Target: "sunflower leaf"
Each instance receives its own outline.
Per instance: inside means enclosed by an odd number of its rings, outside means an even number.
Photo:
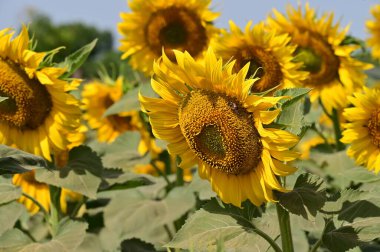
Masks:
[[[84,46],[65,58],[65,61],[64,61],[56,66],[58,67],[65,68],[66,72],[59,78],[64,79],[69,78],[86,60],[89,55],[93,49],[94,49],[97,42],[97,39],[96,39]]]
[[[0,205],[18,199],[21,195],[21,189],[12,184],[11,179],[0,177]]]
[[[359,239],[358,232],[351,226],[343,226],[337,229],[332,221],[326,219],[326,224],[325,231],[322,237],[322,244],[332,251],[340,252],[344,252],[350,249],[363,244]]]
[[[86,146],[80,146],[72,149],[69,153],[69,158],[66,166],[53,171],[39,170],[36,173],[36,179],[37,181],[69,189],[75,192],[80,193],[92,199],[96,198],[96,193],[101,182],[101,178],[103,171],[103,166],[101,160],[96,153]]]
[[[0,175],[7,174],[15,174],[27,172],[36,169],[46,168],[49,169],[47,162],[43,158],[8,146],[4,145],[0,145]]]
[[[300,175],[297,179],[295,184],[293,190],[287,193],[277,193],[278,199],[280,204],[286,209],[290,212],[297,215],[302,215],[306,219],[310,218],[310,214],[315,217],[317,213],[324,205],[326,201],[325,187],[322,179],[315,175],[305,173]]]
[[[9,203],[0,205],[0,224],[1,222],[0,229],[0,236],[6,231],[11,229],[19,218],[25,211],[25,209],[23,205],[15,201]]]
[[[8,97],[4,97],[0,96],[0,103],[8,99],[10,98]]]
[[[7,251],[26,251],[30,252],[45,251],[75,251],[83,241],[85,237],[86,233],[87,223],[70,220],[66,218],[61,220],[59,224],[57,233],[55,237],[51,240],[43,243],[32,242],[24,233],[17,229],[13,229],[3,234],[0,238],[0,250],[3,249]]]
[[[280,101],[280,102],[282,109],[284,109],[299,101],[307,95],[311,90],[310,88],[292,88],[288,89],[284,89],[278,90],[275,92],[274,91],[274,96],[286,96],[287,98]]]
[[[181,229],[177,232],[172,241],[165,245],[165,247],[187,249],[193,251],[204,250],[215,251],[221,241],[226,251],[232,250],[237,251],[266,251],[270,247],[269,243],[256,233],[255,230],[262,230],[274,240],[279,234],[279,229],[277,223],[273,222],[274,214],[268,212],[264,214],[259,218],[253,218],[252,220],[240,221],[239,218],[234,217],[227,213],[225,209],[218,207],[214,201],[209,204],[206,204],[205,209],[201,209],[196,212],[189,218]]]

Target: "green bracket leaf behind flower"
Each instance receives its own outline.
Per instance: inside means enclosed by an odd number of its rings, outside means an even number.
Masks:
[[[49,169],[47,162],[41,157],[33,155],[29,153],[4,145],[0,145],[0,175],[9,174],[15,174],[27,172],[35,169],[39,169],[44,168]]]

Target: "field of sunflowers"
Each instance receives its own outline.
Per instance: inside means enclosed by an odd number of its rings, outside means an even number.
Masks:
[[[323,12],[303,0],[298,5],[284,4],[283,10],[273,10],[265,20],[249,21],[241,28],[231,20],[228,27],[216,27],[214,22],[222,14],[213,9],[211,0],[128,0],[129,11],[120,12],[120,22],[116,24],[121,37],[114,68],[107,65],[111,60],[105,59],[102,64],[87,64],[95,59],[91,55],[105,44],[100,36],[62,58],[62,45],[44,50],[37,49],[45,42],[37,36],[48,23],[45,19],[37,25],[20,23],[20,30],[0,27],[0,251],[47,252],[111,252],[196,251],[239,252],[269,251],[280,252],[380,252],[380,103],[380,4],[371,6],[371,19],[366,21],[367,38],[358,38],[350,35],[349,26],[343,26],[332,12]],[[95,73],[97,78],[87,77],[87,72]],[[58,31],[74,30],[63,26]]]

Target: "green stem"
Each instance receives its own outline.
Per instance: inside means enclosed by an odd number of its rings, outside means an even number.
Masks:
[[[322,236],[313,246],[310,251],[311,252],[316,252],[318,248],[319,248],[322,243]]]
[[[342,138],[342,134],[340,128],[339,116],[336,109],[333,109],[332,119],[334,127],[335,136],[336,142],[336,147],[338,151],[344,150],[345,149],[345,145],[339,140]]]
[[[283,252],[283,250],[281,250],[281,249],[274,240],[265,233],[259,229],[255,228],[253,228],[253,231],[263,238],[271,245],[275,252]]]
[[[184,184],[183,173],[183,169],[179,167],[176,167],[176,185],[179,186],[183,186]]]
[[[166,231],[170,241],[173,239],[173,236],[167,224],[165,224],[164,227],[165,231]]]
[[[282,243],[282,248],[284,252],[294,252],[293,242],[292,237],[291,231],[290,218],[289,214],[281,205],[277,203],[276,206],[279,223]]]
[[[168,178],[166,174],[161,171],[155,164],[155,160],[152,160],[150,163],[159,175],[162,176],[168,185],[169,186],[171,186],[171,183]]]
[[[51,228],[53,237],[57,235],[58,228],[59,223],[61,216],[60,210],[61,212],[60,200],[61,192],[61,188],[50,185],[49,184],[50,196],[50,217],[49,221]]]
[[[31,196],[23,192],[22,195],[23,196],[29,199],[30,200],[39,207],[39,208],[43,213],[45,217],[48,217],[49,215],[48,211],[35,199]]]

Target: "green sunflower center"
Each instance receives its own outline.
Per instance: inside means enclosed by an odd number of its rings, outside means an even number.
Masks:
[[[204,27],[198,14],[188,8],[172,6],[165,9],[159,10],[152,14],[145,28],[145,38],[147,43],[151,49],[157,56],[161,56],[162,48],[164,48],[165,52],[169,57],[174,59],[173,48],[182,51],[187,51],[194,57],[198,56],[207,46],[208,40],[206,29]]]
[[[262,145],[259,134],[254,125],[253,115],[246,110],[237,99],[226,95],[205,90],[192,90],[183,100],[179,109],[179,120],[181,130],[190,148],[196,155],[200,159],[212,167],[228,174],[238,175],[247,173],[256,168],[261,159]]]
[[[380,108],[377,108],[371,115],[371,117],[369,121],[368,126],[369,133],[372,139],[373,144],[380,148]]]
[[[44,85],[40,83],[35,79],[29,79],[25,72],[16,64],[7,60],[0,59],[0,96],[9,98],[0,103],[0,121],[6,123],[12,127],[16,127],[22,130],[31,129],[35,129],[42,125],[52,108],[52,101],[51,96]]]
[[[247,47],[247,48],[240,50],[235,54],[234,58],[236,59],[235,70],[236,72],[243,68],[249,61],[250,67],[247,75],[247,79],[253,76],[261,78],[252,86],[251,91],[255,93],[259,92],[263,92],[272,88],[282,83],[283,76],[280,65],[278,61],[271,52],[267,51],[260,47]]]
[[[303,62],[303,70],[308,71],[310,76],[303,82],[308,86],[313,87],[320,87],[324,85],[327,85],[337,78],[340,64],[340,60],[335,54],[334,50],[330,44],[320,35],[310,31],[306,29],[301,29],[301,31],[297,34],[292,37],[293,41],[298,47],[295,53],[294,62]]]

